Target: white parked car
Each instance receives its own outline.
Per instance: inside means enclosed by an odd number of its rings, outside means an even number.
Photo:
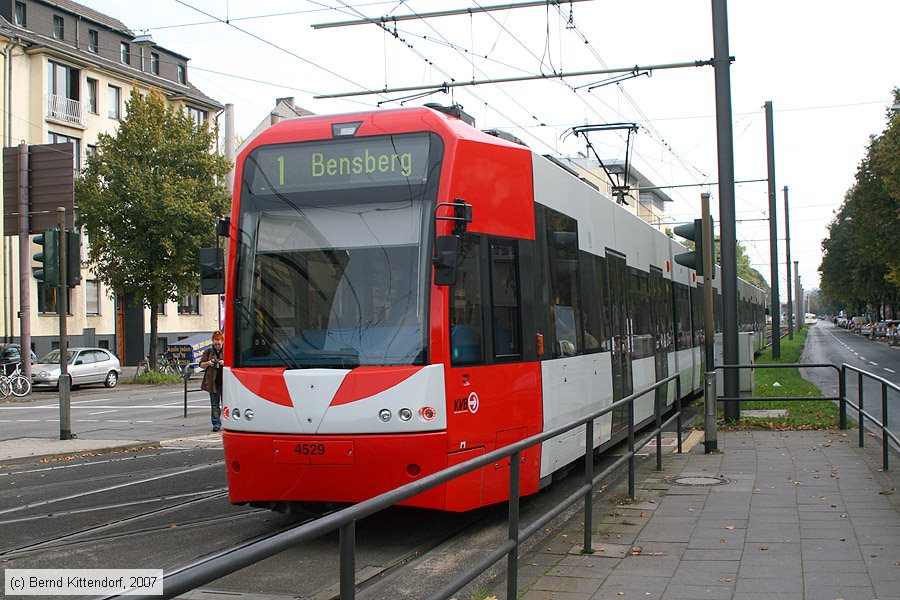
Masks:
[[[72,386],[94,383],[101,383],[108,388],[116,386],[122,371],[119,360],[116,356],[107,350],[100,348],[70,348],[67,352],[67,370]],[[54,349],[32,366],[32,381],[34,387],[58,387],[60,374],[60,368],[59,364],[60,354],[59,349]]]

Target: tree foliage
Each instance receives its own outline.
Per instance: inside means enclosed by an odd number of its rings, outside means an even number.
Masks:
[[[822,291],[828,299],[839,302],[856,314],[896,309],[900,295],[900,114],[888,110],[887,119],[888,125],[881,135],[872,137],[865,156],[858,167],[853,186],[846,193],[843,204],[828,227],[828,237],[822,242],[823,260],[819,268],[822,278]],[[900,102],[900,89],[894,89],[894,104]]]
[[[226,210],[229,200],[226,190],[216,182],[230,170],[229,161],[214,151],[215,133],[207,123],[198,126],[190,116],[176,106],[170,106],[160,91],[153,90],[144,97],[134,89],[127,105],[127,114],[115,135],[99,134],[96,153],[88,158],[86,166],[76,184],[76,203],[79,221],[89,234],[91,269],[102,282],[118,294],[133,294],[136,302],[151,309],[151,362],[156,357],[157,306],[198,285],[198,248],[215,244],[215,218]]]
[[[736,245],[737,276],[742,279],[766,292],[767,296],[770,292],[770,286],[764,277],[759,271],[752,267],[749,257],[743,244],[739,242]],[[716,264],[721,266],[721,241],[719,236],[715,236],[714,241]],[[695,243],[690,240],[680,240],[680,243],[691,250],[695,250]]]

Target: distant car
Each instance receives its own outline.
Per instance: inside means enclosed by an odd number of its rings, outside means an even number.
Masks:
[[[861,335],[866,336],[872,336],[875,325],[871,323],[865,323],[860,325],[857,330]]]
[[[84,385],[94,383],[101,383],[108,388],[116,387],[122,372],[119,359],[106,349],[98,348],[70,348],[67,352],[67,370],[72,386]],[[40,359],[37,364],[32,366],[32,379],[34,387],[51,387],[58,388],[60,373],[60,351],[56,348]]]
[[[0,366],[6,368],[6,365],[18,364],[21,360],[21,348],[20,344],[10,343],[8,344],[0,344]],[[37,360],[35,353],[30,351],[32,364],[34,364]],[[9,368],[6,369],[8,372]]]

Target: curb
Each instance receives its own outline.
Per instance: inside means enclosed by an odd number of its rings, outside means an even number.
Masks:
[[[111,454],[126,451],[138,451],[163,447],[160,441],[146,441],[148,442],[135,441],[135,442],[113,446],[108,446],[97,448],[87,448],[75,451],[31,455],[18,457],[14,457],[0,461],[0,467],[10,466],[23,464],[54,461],[55,460],[66,460],[80,457]]]

